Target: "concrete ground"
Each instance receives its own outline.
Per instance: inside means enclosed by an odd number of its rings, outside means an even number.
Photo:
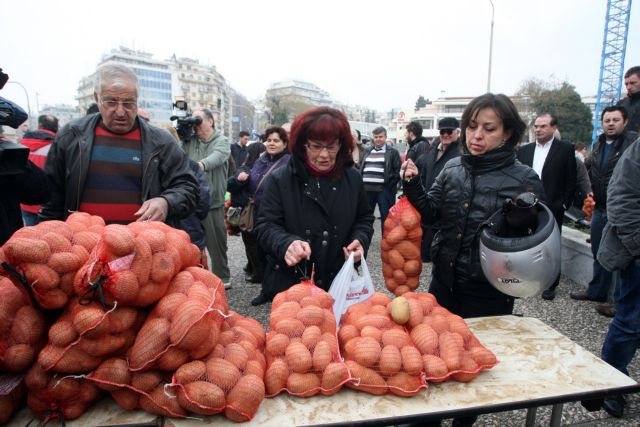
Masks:
[[[599,355],[611,319],[599,315],[594,308],[596,303],[576,301],[569,298],[569,293],[578,290],[581,286],[563,277],[554,301],[546,301],[538,297],[521,299],[516,302],[514,313],[540,319],[594,354]],[[228,246],[229,265],[232,273],[232,288],[227,293],[230,308],[246,316],[253,317],[267,326],[271,303],[256,307],[252,307],[249,302],[259,293],[260,284],[245,283],[243,270],[246,260],[242,239],[238,237],[229,237]],[[640,394],[628,395],[624,418],[620,419],[613,418],[604,411],[588,412],[577,402],[564,405],[562,425],[583,426],[640,426]],[[380,223],[377,219],[374,225],[375,231],[367,260],[376,290],[387,292],[383,282],[380,259]],[[525,426],[526,410],[518,410],[494,414],[481,415],[474,426]],[[536,420],[536,425],[542,426],[549,425],[551,414],[551,406],[538,408]],[[640,361],[637,356],[628,367],[632,378],[640,378]],[[428,271],[423,271],[419,291],[426,291],[429,277]],[[451,420],[443,421],[443,426],[451,426]]]

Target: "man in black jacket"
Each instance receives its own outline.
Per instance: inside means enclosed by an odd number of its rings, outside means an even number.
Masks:
[[[448,161],[462,154],[459,137],[460,133],[458,120],[453,117],[445,117],[439,121],[438,126],[440,136],[438,144],[419,157],[416,164],[420,173],[421,182],[427,193],[438,175],[442,170]],[[439,223],[429,224],[423,222],[422,255],[423,262],[431,262],[430,252],[433,236],[439,228]]]
[[[137,117],[138,80],[133,70],[121,64],[105,64],[98,70],[94,86],[94,97],[99,106],[100,114],[92,114],[70,122],[58,134],[50,149],[44,169],[49,178],[52,189],[51,200],[42,206],[39,217],[43,220],[54,219],[64,220],[72,212],[78,210],[101,216],[108,223],[126,223],[134,221],[155,221],[178,220],[190,214],[196,206],[199,184],[189,168],[188,158],[169,133],[148,124]]]
[[[430,149],[429,141],[422,136],[423,129],[419,122],[415,121],[411,121],[406,127],[406,136],[409,146],[405,160],[410,159],[415,162],[427,151]]]
[[[572,299],[605,302],[608,297],[609,291],[613,282],[613,273],[602,268],[596,257],[600,244],[603,229],[607,222],[607,192],[613,171],[623,153],[638,137],[637,133],[627,129],[628,118],[626,110],[620,106],[609,106],[604,109],[601,116],[602,126],[604,130],[593,149],[590,162],[589,174],[591,182],[595,204],[591,221],[590,236],[592,253],[594,258],[593,269],[593,277],[586,290],[569,294]],[[615,309],[611,303],[597,310],[603,314],[612,316]]]
[[[387,133],[385,127],[377,127],[373,132],[373,145],[365,151],[362,162],[362,169],[361,167],[362,179],[372,212],[375,210],[376,204],[380,210],[381,227],[381,231],[384,232],[384,222],[388,214],[389,210],[395,203],[395,198],[400,177],[399,176],[401,161],[398,151],[386,142]]]
[[[557,130],[557,120],[551,113],[542,113],[535,119],[534,126],[536,141],[522,146],[518,151],[518,159],[523,163],[533,168],[543,182],[547,203],[555,218],[559,229],[562,230],[564,212],[572,205],[576,186],[576,162],[573,145],[569,142],[554,138],[554,134]],[[551,287],[543,292],[542,298],[546,300],[553,300],[555,296],[555,291],[559,283],[560,274]]]
[[[640,132],[640,66],[634,66],[627,70],[624,76],[624,81],[627,92],[627,97],[620,100],[617,105],[624,107],[626,109],[628,116],[628,120],[627,129],[637,132]]]

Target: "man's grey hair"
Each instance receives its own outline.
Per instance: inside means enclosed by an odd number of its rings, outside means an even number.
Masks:
[[[112,63],[103,65],[97,70],[94,82],[94,92],[100,95],[103,82],[111,82],[118,79],[122,79],[134,82],[136,87],[136,94],[140,93],[139,92],[138,79],[134,71],[130,68],[124,65],[115,63]]]

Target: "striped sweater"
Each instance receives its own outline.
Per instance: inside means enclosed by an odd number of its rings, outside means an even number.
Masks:
[[[142,175],[143,168],[140,129],[136,128],[126,134],[113,134],[101,125],[96,128],[89,168],[80,205],[80,211],[101,216],[107,224],[112,223],[120,223],[125,224],[137,220],[133,214],[141,207]]]
[[[384,190],[384,175],[385,161],[386,145],[383,145],[380,150],[372,149],[363,166],[362,173],[364,186],[366,191],[376,192],[380,192]]]

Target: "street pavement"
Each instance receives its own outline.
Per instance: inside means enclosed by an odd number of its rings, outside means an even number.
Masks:
[[[516,300],[514,314],[537,318],[557,330],[598,357],[611,319],[599,315],[595,310],[596,303],[591,302],[575,301],[569,298],[569,292],[580,290],[581,286],[563,276],[554,301],[545,301],[540,296]],[[271,303],[256,307],[252,307],[249,301],[259,294],[260,284],[245,283],[243,270],[246,260],[243,243],[239,235],[228,239],[228,252],[229,264],[232,274],[232,288],[227,291],[227,298],[231,309],[245,316],[253,317],[267,327]],[[603,410],[592,412],[586,411],[579,402],[565,404],[561,424],[576,426],[640,426],[640,394],[628,395],[624,418],[620,419],[613,418]],[[367,261],[376,290],[387,292],[383,281],[380,257],[380,222],[377,218],[374,226],[375,232],[368,256]],[[493,414],[481,415],[474,426],[478,427],[487,426],[525,426],[526,410],[517,410]],[[545,406],[537,409],[536,426],[550,425],[551,406]],[[635,379],[640,378],[640,362],[636,356],[629,367],[630,376]],[[428,264],[421,276],[419,291],[426,291],[430,277]],[[451,420],[442,422],[442,426],[451,426]]]

